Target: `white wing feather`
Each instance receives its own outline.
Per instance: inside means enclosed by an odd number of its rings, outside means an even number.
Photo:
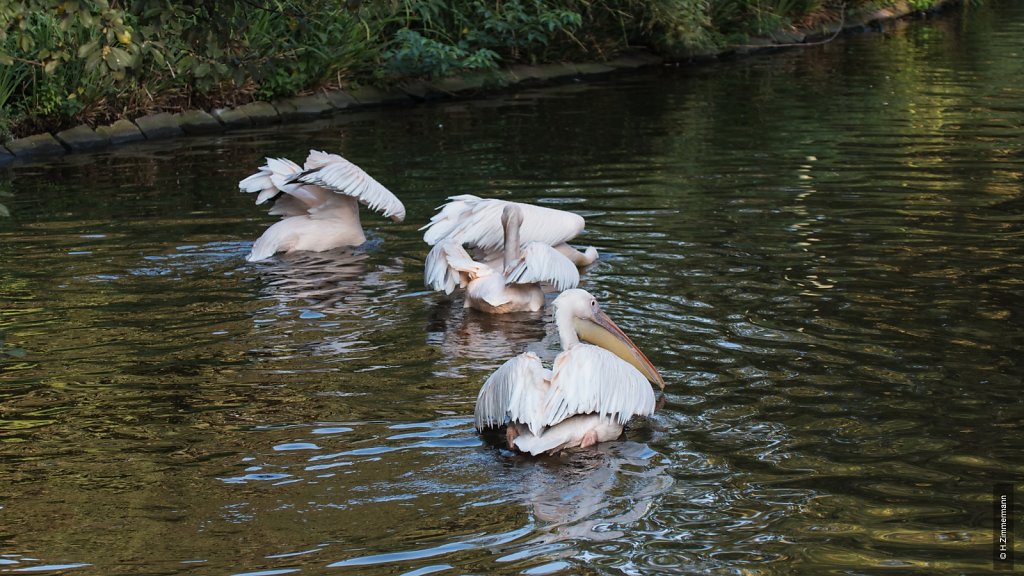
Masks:
[[[487,266],[474,261],[460,244],[450,241],[446,241],[438,244],[431,249],[426,258],[424,275],[425,285],[436,291],[443,291],[449,295],[458,286],[464,286],[471,279],[491,274],[491,269]]]
[[[538,242],[531,242],[525,246],[518,264],[506,273],[506,283],[530,284],[537,283],[547,283],[552,285],[556,290],[561,291],[576,287],[579,282],[579,271],[575,264],[559,251],[549,245]]]
[[[404,220],[406,212],[403,204],[395,195],[359,167],[338,155],[320,152],[313,150],[307,159],[306,170],[293,177],[289,182],[298,182],[319,186],[336,193],[352,196],[371,209],[379,212],[396,222]]]
[[[495,199],[484,199],[471,195],[452,196],[421,230],[425,230],[424,239],[431,246],[443,239],[452,239],[475,248],[490,252],[502,249],[504,244],[504,232],[501,220],[503,208],[511,202]],[[522,209],[523,223],[520,229],[520,241],[524,244],[531,242],[540,242],[552,246],[564,243],[581,233],[585,225],[584,219],[579,215],[561,210],[521,203],[514,203]]]
[[[653,415],[655,407],[655,394],[647,379],[635,368],[612,353],[600,347],[583,343],[574,345],[556,356],[549,390],[545,402],[545,423],[550,426],[558,423],[574,415],[594,413],[612,417],[623,426],[634,415]]]
[[[324,201],[323,192],[304,185],[287,183],[290,179],[301,172],[302,168],[290,160],[283,158],[273,158],[267,157],[265,165],[261,166],[258,172],[240,181],[239,188],[243,191],[249,193],[258,193],[256,204],[261,204],[283,193],[287,194],[301,202],[305,209],[297,213],[298,205],[293,203],[287,210],[289,216],[304,212]],[[281,209],[276,211],[272,209],[270,214],[283,214]]]
[[[488,428],[499,427],[509,421],[519,422],[528,426],[533,434],[539,435],[547,423],[543,420],[544,410],[544,401],[547,391],[550,372],[544,368],[540,360],[535,354],[527,352],[508,360],[487,379],[479,392],[475,410],[476,428],[481,431]]]

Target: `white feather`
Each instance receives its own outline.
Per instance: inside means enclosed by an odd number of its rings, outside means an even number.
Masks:
[[[471,195],[452,196],[421,230],[425,230],[424,239],[431,246],[444,239],[452,239],[469,246],[491,252],[501,249],[505,243],[501,217],[504,207],[512,202],[495,199],[484,199]],[[514,203],[523,210],[523,223],[520,229],[520,243],[539,242],[552,246],[564,243],[583,232],[585,221],[581,216],[570,212],[522,203]]]
[[[584,437],[590,430],[596,432],[596,442],[603,442],[616,439],[622,434],[623,426],[612,419],[594,414],[574,416],[556,425],[545,429],[541,435],[535,435],[530,431],[526,431],[517,436],[514,441],[515,446],[520,450],[536,456],[545,453],[555,453],[563,449],[576,447],[581,445]]]
[[[555,359],[549,392],[545,400],[545,420],[548,425],[556,424],[574,415],[593,413],[612,417],[623,426],[632,416],[649,416],[655,412],[655,395],[646,377],[635,368],[604,348],[588,344],[579,343],[560,353]]]
[[[467,286],[466,298],[469,302],[470,307],[474,307],[474,299],[477,303],[483,302],[490,306],[496,312],[500,310],[509,312],[539,309],[541,306],[533,307],[533,290],[521,290],[525,285],[518,285],[508,286],[500,275],[489,275],[472,280]],[[543,305],[543,294],[538,287],[535,292],[540,292],[540,305]],[[518,292],[523,292],[523,298],[519,297]]]
[[[446,241],[438,244],[431,249],[426,258],[424,275],[425,285],[437,291],[443,291],[447,294],[451,294],[457,286],[464,287],[468,282],[479,277],[491,274],[490,268],[483,264],[475,262],[459,243]]]
[[[328,192],[321,187],[290,183],[291,179],[301,172],[302,168],[289,160],[282,158],[268,158],[265,165],[260,167],[260,171],[240,181],[239,186],[242,191],[251,193],[258,192],[256,204],[261,204],[276,198],[270,213],[274,215],[286,213],[290,215],[304,214],[326,203],[329,199]],[[281,201],[290,198],[299,201],[289,203],[285,209],[277,206]]]
[[[291,182],[297,182],[319,186],[336,193],[352,196],[371,209],[379,212],[397,222],[404,220],[406,212],[403,203],[385,187],[356,165],[338,155],[312,150],[307,160],[307,169],[291,179]]]
[[[506,273],[506,283],[530,284],[537,283],[549,283],[558,291],[563,291],[577,286],[579,282],[579,271],[574,263],[560,252],[549,245],[538,242],[531,242],[525,246],[518,264]]]
[[[240,181],[239,188],[243,191],[249,193],[258,193],[256,203],[261,204],[282,193],[292,193],[296,187],[283,184],[286,180],[301,171],[301,167],[287,159],[267,157],[265,165],[261,166],[258,172]]]
[[[465,302],[467,306],[491,313],[503,313],[540,310],[544,303],[544,295],[539,283],[548,282],[560,289],[578,284],[578,270],[568,259],[556,250],[540,243],[533,243],[508,276],[501,272],[501,261],[479,262],[473,259],[460,243],[446,238],[434,246],[427,255],[424,272],[424,284],[434,290],[451,294],[458,286],[466,289]]]
[[[543,420],[543,404],[548,388],[547,379],[551,372],[545,369],[540,360],[534,353],[526,352],[507,361],[486,380],[479,392],[475,410],[475,422],[478,430],[499,427],[510,421],[523,423],[535,434],[540,434],[545,424]]]

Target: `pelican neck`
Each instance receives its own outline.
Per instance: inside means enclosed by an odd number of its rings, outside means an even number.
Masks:
[[[574,314],[570,306],[562,306],[556,306],[554,311],[556,325],[562,349],[566,350],[575,345],[581,343],[573,321]]]

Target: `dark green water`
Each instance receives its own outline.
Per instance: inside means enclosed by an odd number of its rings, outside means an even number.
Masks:
[[[474,101],[345,114],[313,124],[125,147],[53,161],[0,167],[0,189],[13,216],[0,220],[0,334],[26,355],[0,357],[0,571],[86,574],[666,574],[981,573],[992,569],[992,485],[1024,478],[1024,5],[1008,3],[874,33],[848,36],[825,46],[697,68],[666,69]],[[495,318],[471,312],[422,288],[422,225],[446,196],[465,192],[577,210],[589,223],[580,244],[597,246],[603,256],[582,281],[661,370],[670,386],[657,417],[633,424],[624,441],[568,456],[533,460],[504,453],[475,435],[470,418],[479,384],[503,360],[527,348],[553,359],[558,343],[546,314]],[[342,153],[403,198],[409,215],[402,225],[364,214],[369,242],[363,249],[251,265],[243,261],[250,244],[272,220],[235,188],[268,155],[303,160],[310,147]]]

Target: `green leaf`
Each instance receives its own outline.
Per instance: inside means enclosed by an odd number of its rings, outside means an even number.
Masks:
[[[7,66],[12,66],[14,62],[12,58],[7,53],[0,51],[0,65]]]
[[[122,70],[126,67],[130,66],[132,61],[131,56],[123,49],[116,47],[110,47],[109,54],[104,59],[111,70],[118,71]]]
[[[102,54],[98,49],[89,54],[87,58],[86,57],[85,67],[87,71],[92,71],[97,69],[102,61],[103,61]]]
[[[131,54],[130,54],[123,48],[119,48],[115,46],[111,46],[111,52],[117,60],[121,68],[126,68],[131,66],[132,60]]]
[[[82,59],[87,57],[98,48],[99,44],[99,40],[97,39],[82,45],[78,50],[77,54],[78,58]]]

